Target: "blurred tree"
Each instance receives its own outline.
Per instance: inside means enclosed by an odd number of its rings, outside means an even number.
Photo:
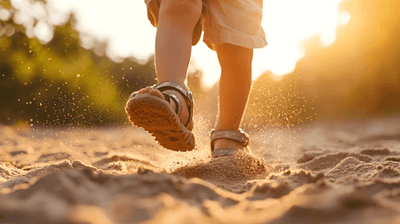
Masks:
[[[71,125],[83,125],[120,124],[125,121],[124,104],[131,91],[140,87],[155,83],[155,77],[152,58],[142,65],[134,59],[126,59],[121,63],[115,63],[103,55],[94,53],[93,49],[98,49],[107,45],[93,39],[94,43],[92,49],[86,49],[81,46],[80,36],[74,29],[75,20],[73,16],[64,24],[51,28],[53,31],[51,40],[46,42],[34,36],[29,37],[29,26],[25,24],[18,24],[15,20],[22,11],[16,8],[8,1],[2,1],[0,7],[0,123],[11,124],[18,122],[24,122],[33,125],[50,125],[54,126]],[[37,18],[31,18],[31,26],[38,23]],[[35,0],[29,4],[35,4]]]
[[[306,56],[298,63],[294,74],[301,76],[300,83],[301,87],[307,94],[315,96],[316,106],[319,116],[332,119],[343,118],[354,118],[400,114],[400,65],[398,61],[400,54],[399,42],[400,34],[400,17],[398,13],[400,9],[400,2],[392,0],[384,1],[362,0],[344,1],[341,6],[344,10],[349,12],[351,16],[350,22],[345,26],[338,28],[336,41],[327,48],[320,47],[318,38],[310,39],[306,44]]]
[[[131,91],[156,83],[153,57],[143,64],[132,58],[117,63],[104,56],[107,45],[91,37],[92,43],[86,46],[82,41],[86,34],[77,33],[74,28],[75,20],[72,15],[64,24],[50,24],[46,17],[26,12],[21,5],[15,6],[8,0],[2,0],[0,4],[0,123],[7,124],[25,122],[37,125],[77,125],[121,124],[125,121],[124,104]],[[254,82],[244,121],[245,123],[262,124],[275,127],[290,126],[316,119],[316,112],[319,118],[328,119],[336,119],[391,115],[400,114],[400,65],[397,60],[400,56],[399,38],[400,34],[400,2],[395,0],[380,1],[370,0],[349,0],[341,3],[341,8],[350,13],[351,18],[348,24],[338,28],[336,41],[328,47],[323,47],[317,37],[305,41],[305,56],[298,62],[294,72],[286,76],[280,81],[275,81],[273,74],[266,73]],[[213,111],[210,120],[214,119],[216,111],[217,86],[206,92],[201,88],[201,72],[196,72],[187,78],[196,98],[196,106],[198,110]],[[34,31],[38,25],[48,28],[51,35],[37,37]],[[46,12],[45,1],[25,1],[29,4],[35,4]]]
[[[294,72],[285,76],[279,83],[272,80],[272,74],[266,73],[253,83],[253,89],[247,110],[245,122],[266,124],[270,126],[282,126],[315,120],[315,118],[330,119],[364,118],[375,116],[400,115],[400,65],[399,61],[400,55],[400,1],[392,0],[383,1],[367,0],[348,0],[341,3],[341,9],[350,13],[351,19],[347,25],[338,27],[336,41],[328,47],[323,47],[318,37],[311,38],[305,42],[305,55],[297,64]],[[293,95],[288,97],[287,93]]]

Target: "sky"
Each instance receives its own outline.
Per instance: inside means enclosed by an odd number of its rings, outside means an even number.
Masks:
[[[266,34],[268,46],[254,51],[253,68],[253,80],[264,72],[271,71],[274,75],[281,76],[292,72],[298,60],[302,58],[304,52],[303,45],[304,41],[313,36],[319,36],[324,47],[333,43],[336,37],[335,33],[337,26],[346,24],[350,19],[350,15],[346,12],[339,11],[338,4],[343,0],[264,0],[263,18],[262,25]],[[140,60],[145,60],[154,54],[154,44],[156,30],[147,19],[146,4],[141,0],[47,0],[50,11],[49,18],[52,24],[59,24],[66,20],[70,12],[74,12],[77,19],[77,29],[82,35],[83,45],[90,47],[91,41],[90,36],[108,42],[107,55],[112,59],[117,60],[121,58],[132,56]],[[203,71],[203,81],[206,86],[214,84],[220,77],[220,69],[215,52],[207,48],[202,41],[192,49],[192,60],[191,65]],[[51,28],[40,22],[31,32],[44,41],[51,39]],[[15,4],[24,4],[24,0],[11,0]],[[35,17],[41,14],[40,7],[36,7]]]

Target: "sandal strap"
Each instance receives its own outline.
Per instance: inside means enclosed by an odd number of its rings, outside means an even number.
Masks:
[[[219,148],[221,149],[216,149],[212,151],[212,157],[215,158],[222,156],[231,155],[235,154],[238,150],[237,149],[223,148]]]
[[[181,112],[182,108],[181,103],[178,97],[172,94],[168,93],[162,93],[166,101],[169,103],[171,102],[171,100],[175,102],[176,106],[175,113],[179,116]]]
[[[218,131],[212,130],[211,135],[211,150],[214,151],[214,141],[218,139],[228,139],[233,140],[239,142],[245,147],[249,144],[249,138],[247,134],[241,129],[238,130],[240,131],[226,130],[222,130]],[[223,150],[227,150],[225,149],[220,149]]]
[[[186,89],[177,83],[169,81],[153,85],[152,89],[156,89],[162,92],[166,90],[175,90],[179,92],[187,99],[188,109],[189,114],[187,124],[186,122],[185,127],[187,127],[192,119],[193,113],[193,96],[191,91]],[[176,111],[175,111],[179,118],[182,108],[182,103],[177,96],[171,93],[163,93],[163,94],[167,101],[167,97],[168,99],[168,103],[170,98],[171,99],[175,102],[177,106]]]

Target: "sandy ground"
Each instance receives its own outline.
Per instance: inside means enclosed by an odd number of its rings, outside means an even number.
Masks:
[[[207,223],[400,223],[400,117],[316,124],[290,130],[261,130],[252,133],[250,146],[254,153],[265,161],[244,155],[211,159],[208,136],[210,126],[198,119],[195,131],[198,148],[190,152],[174,152],[166,150],[156,144],[150,135],[139,129],[128,126],[115,128],[93,129],[70,128],[66,129],[37,129],[0,126],[0,223]]]

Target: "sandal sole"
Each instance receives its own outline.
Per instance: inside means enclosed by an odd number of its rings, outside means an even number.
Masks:
[[[129,116],[129,118],[133,125],[141,127],[151,134],[159,144],[165,148],[177,151],[189,151],[194,149],[195,145],[195,139],[193,133],[189,130],[180,122],[179,118],[174,111],[170,108],[168,103],[163,100],[148,94],[142,94],[128,100],[125,108],[126,112]]]

